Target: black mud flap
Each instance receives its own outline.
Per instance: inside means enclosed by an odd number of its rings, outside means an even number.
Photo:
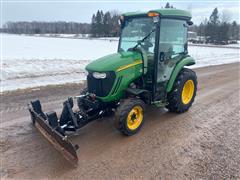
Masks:
[[[40,108],[36,109],[29,107],[29,110],[31,115],[32,121],[35,126],[39,131],[55,148],[58,151],[64,156],[64,158],[68,160],[72,165],[76,167],[78,164],[78,157],[76,151],[78,148],[78,146],[76,145],[74,146],[71,142],[67,140],[67,138],[50,126],[47,120],[45,115],[42,112],[40,103],[39,101]]]

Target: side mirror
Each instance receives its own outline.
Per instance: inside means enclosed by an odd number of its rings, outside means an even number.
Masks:
[[[118,25],[121,25],[121,21],[122,20],[118,19]]]
[[[190,26],[193,25],[193,22],[189,20],[188,22],[187,20],[187,24]]]
[[[122,29],[125,25],[125,21],[121,20],[119,20],[119,24],[121,27]]]

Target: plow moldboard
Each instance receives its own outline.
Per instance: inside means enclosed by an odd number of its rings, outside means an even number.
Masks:
[[[75,147],[63,136],[49,126],[40,116],[35,113],[35,126],[39,131],[55,148],[58,151],[72,164],[76,167],[78,163],[78,159]]]

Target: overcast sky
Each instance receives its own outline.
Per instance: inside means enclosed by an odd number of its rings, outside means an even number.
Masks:
[[[2,24],[8,21],[66,21],[85,22],[90,23],[93,12],[94,13],[99,9],[105,11],[112,10],[116,10],[120,12],[137,11],[147,11],[153,9],[157,9],[165,6],[167,1],[146,0],[130,0],[132,1],[124,0],[106,0],[102,1],[92,0],[87,0],[83,1],[77,0],[65,1],[53,0],[49,1],[37,0],[27,0],[23,1],[19,0],[3,0],[1,3],[1,14]],[[208,18],[215,7],[218,7],[220,13],[225,15],[230,21],[235,20],[239,23],[240,19],[239,18],[240,0],[226,0],[224,1],[220,0],[216,1],[204,0],[199,1],[193,0],[179,0],[177,1],[168,1],[172,5],[177,8],[182,9],[190,10],[192,14],[194,23],[198,24],[206,18]]]

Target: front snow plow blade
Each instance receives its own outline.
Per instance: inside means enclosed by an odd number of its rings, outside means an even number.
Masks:
[[[77,167],[78,161],[78,157],[76,151],[79,148],[76,144],[75,146],[68,140],[66,134],[65,136],[65,131],[60,125],[57,116],[55,112],[49,112],[45,114],[44,114],[42,110],[40,101],[36,100],[31,102],[31,105],[29,105],[29,111],[31,115],[32,121],[34,125],[45,138],[54,146],[56,150],[60,152],[64,157],[66,159],[72,164]]]

